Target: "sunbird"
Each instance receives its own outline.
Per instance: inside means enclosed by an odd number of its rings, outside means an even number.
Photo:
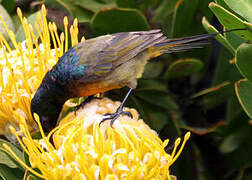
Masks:
[[[78,43],[62,55],[52,69],[48,71],[44,77],[31,102],[31,112],[38,114],[44,131],[48,132],[56,126],[59,115],[65,102],[70,98],[85,97],[89,100],[93,95],[126,86],[130,88],[127,94],[116,112],[111,114],[105,114],[101,123],[107,120],[110,120],[111,127],[114,122],[121,114],[132,115],[128,112],[122,110],[125,102],[132,90],[136,88],[137,84],[137,79],[141,77],[144,71],[145,66],[149,60],[165,53],[170,53],[183,51],[194,48],[199,48],[206,44],[208,40],[219,34],[206,34],[174,39],[168,39],[159,29],[157,30],[130,32],[124,32],[101,36]]]

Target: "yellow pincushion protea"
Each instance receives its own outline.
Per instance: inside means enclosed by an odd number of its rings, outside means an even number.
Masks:
[[[55,23],[48,23],[46,17],[46,11],[45,6],[42,6],[41,12],[37,16],[37,20],[34,27],[30,24],[28,22],[26,18],[22,16],[21,10],[18,7],[17,12],[24,30],[26,39],[24,42],[17,42],[14,33],[8,29],[2,18],[0,16],[0,22],[2,22],[11,40],[10,45],[0,32],[0,135],[5,135],[9,140],[14,138],[9,131],[9,127],[10,125],[18,129],[21,120],[25,119],[30,131],[37,129],[37,125],[32,118],[30,110],[30,102],[36,90],[40,84],[45,74],[57,61],[59,57],[63,55],[64,52],[68,50],[68,21],[66,17],[64,19],[65,31],[59,37]],[[76,19],[70,29],[70,33],[72,45],[77,44],[78,42],[78,23]],[[51,49],[53,43],[55,49]],[[34,35],[38,33],[38,37]],[[11,48],[11,43],[14,48]]]
[[[40,126],[40,130],[43,138],[39,140],[32,139],[27,128],[26,123],[20,124],[20,129],[24,136],[21,141],[15,129],[11,127],[11,130],[17,137],[24,150],[29,156],[30,161],[32,169],[19,160],[8,146],[4,145],[7,150],[13,154],[19,162],[34,174],[44,179],[51,179],[55,180],[68,179],[93,179],[102,180],[123,179],[127,180],[150,179],[171,179],[169,172],[169,168],[179,156],[186,142],[190,138],[190,133],[186,134],[178,151],[177,149],[181,140],[177,139],[172,153],[168,154],[164,149],[168,144],[168,139],[163,142],[158,138],[157,133],[149,128],[143,121],[138,119],[138,113],[133,109],[124,108],[129,111],[134,115],[132,119],[124,115],[119,117],[113,125],[113,128],[110,127],[109,121],[104,123],[99,127],[99,122],[104,118],[103,114],[115,112],[121,102],[114,102],[106,98],[99,100],[95,100],[86,105],[84,109],[80,109],[76,114],[73,112],[67,115],[55,129],[47,136],[45,136],[41,127],[38,116],[36,116],[36,121]],[[41,171],[36,173],[32,168],[36,168]],[[52,137],[54,146],[48,141]]]
[[[78,44],[78,33],[77,20],[75,20],[69,31],[67,18],[64,19],[65,31],[59,37],[57,33],[57,26],[53,23],[48,23],[46,19],[46,9],[42,5],[42,10],[38,14],[34,29],[22,15],[20,9],[16,10],[24,28],[26,39],[24,42],[17,42],[15,38],[14,33],[5,26],[14,48],[13,50],[0,33],[0,134],[4,134],[7,138],[11,139],[16,138],[23,149],[29,157],[31,167],[21,161],[9,147],[5,144],[4,146],[13,156],[17,161],[33,174],[41,178],[57,180],[66,179],[158,179],[171,179],[169,172],[169,168],[179,156],[187,140],[189,139],[190,133],[186,134],[178,151],[177,148],[181,142],[180,138],[176,140],[173,152],[170,155],[163,150],[168,145],[168,140],[162,142],[158,137],[155,131],[151,130],[143,121],[138,119],[138,113],[133,109],[128,109],[133,115],[133,119],[126,116],[122,116],[114,122],[112,129],[109,125],[109,122],[105,122],[99,128],[99,122],[103,119],[103,114],[115,112],[120,103],[112,101],[108,99],[96,100],[86,105],[84,109],[78,111],[76,115],[73,113],[68,114],[55,129],[45,136],[37,115],[34,122],[30,110],[30,102],[44,75],[68,49],[68,32],[70,32],[72,45]],[[31,132],[39,128],[42,138],[38,140],[31,137]],[[40,35],[36,38],[35,30]],[[5,25],[3,20],[0,16],[0,21]],[[53,144],[48,140],[53,139]],[[53,43],[55,49],[51,49]],[[38,171],[34,171],[35,167]]]

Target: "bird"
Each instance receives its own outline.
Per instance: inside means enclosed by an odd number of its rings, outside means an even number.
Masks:
[[[59,115],[65,102],[70,98],[87,97],[87,101],[96,94],[128,86],[129,90],[116,112],[110,114],[106,114],[100,123],[110,120],[111,127],[115,121],[122,113],[131,117],[131,112],[123,111],[123,107],[129,95],[137,86],[137,79],[141,77],[144,71],[145,66],[150,59],[160,56],[165,53],[171,53],[189,50],[195,48],[199,48],[208,43],[209,40],[218,34],[205,34],[173,39],[169,39],[162,33],[160,29],[154,29],[156,30],[129,32],[123,32],[95,37],[84,41],[77,44],[71,48],[61,56],[56,64],[47,72],[35,94],[31,101],[31,114],[35,113],[39,116],[42,127],[45,132],[50,132],[56,126]]]

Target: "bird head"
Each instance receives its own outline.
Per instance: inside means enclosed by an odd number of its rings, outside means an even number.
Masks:
[[[63,104],[57,102],[50,91],[42,86],[40,86],[34,96],[31,102],[31,112],[34,119],[34,113],[35,113],[39,116],[42,127],[45,133],[47,133],[55,127],[57,123],[58,118],[62,108]]]

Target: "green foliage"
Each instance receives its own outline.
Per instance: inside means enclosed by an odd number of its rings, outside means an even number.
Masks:
[[[236,59],[235,63],[237,67],[243,76],[249,80],[251,83],[252,81],[252,70],[251,72],[252,64],[252,58],[249,57],[252,57],[252,44],[243,43],[245,44],[241,44],[237,49],[236,54]]]
[[[67,0],[45,0],[45,3],[49,5],[50,5],[55,8],[59,8],[66,11],[70,13],[73,18],[78,18],[79,22],[89,22],[91,19],[93,13],[88,10],[84,9],[85,8],[80,7],[71,1]],[[92,6],[92,4],[88,5],[91,6]]]
[[[221,6],[224,2],[220,5],[215,3],[210,3],[209,6],[210,8],[225,28],[227,30],[234,29],[247,28],[247,31],[235,31],[231,33],[226,33],[225,35],[218,39],[222,44],[230,50],[235,56],[235,63],[242,75],[250,81],[252,80],[252,75],[250,71],[251,64],[252,60],[251,52],[252,52],[251,44],[247,43],[242,44],[243,42],[252,40],[252,34],[250,28],[251,24],[247,21],[251,20],[250,12],[252,8],[252,4],[248,1],[245,0],[240,2],[229,0],[225,0],[226,4],[235,12],[230,11]],[[236,83],[236,93],[238,97],[241,104],[246,112],[250,115],[247,111],[247,107],[245,102],[247,99],[241,97],[247,96],[248,91],[246,91],[244,85],[240,83],[244,81],[240,81]],[[213,29],[204,18],[202,22],[207,31],[212,33]],[[247,82],[245,86],[249,86]],[[236,11],[239,15],[235,14]]]
[[[230,12],[219,5],[214,3],[210,3],[209,8],[210,6],[210,8],[216,16],[220,22],[227,30],[231,29],[235,29],[246,28],[245,21],[244,21]],[[252,40],[252,34],[248,31],[234,31],[234,33],[247,40]]]
[[[148,7],[154,6],[157,2],[157,0],[147,0],[143,1],[129,0],[116,0],[116,2],[119,7],[126,8],[130,8],[139,9],[146,10],[147,6]]]
[[[227,102],[227,125],[224,131],[219,131],[225,134],[220,144],[219,149],[223,154],[225,154],[229,162],[233,162],[228,167],[237,173],[235,173],[226,177],[226,178],[235,179],[239,173],[245,172],[247,168],[251,166],[252,162],[248,151],[243,151],[245,144],[249,145],[245,148],[251,149],[251,143],[247,143],[252,139],[252,135],[247,132],[252,130],[248,123],[248,117],[243,113],[245,112],[251,119],[252,111],[251,113],[252,92],[251,77],[250,69],[252,60],[252,50],[250,42],[252,37],[251,28],[251,11],[252,5],[250,1],[243,0],[239,1],[228,0],[222,1],[217,0],[216,3],[210,3],[209,6],[212,11],[226,30],[238,29],[243,28],[248,30],[233,31],[216,37],[216,38],[221,44],[225,46],[232,55],[228,60],[229,60],[231,64],[219,63],[219,67],[217,66],[216,76],[215,81],[220,82],[220,79],[227,80],[228,78],[230,82],[235,83],[235,93],[241,106],[239,106],[233,92],[229,93],[229,98]],[[205,17],[202,21],[204,28],[210,33],[218,32],[214,27],[209,24]],[[246,174],[241,175],[240,173],[239,179],[246,179]],[[237,70],[234,69],[234,62],[241,74],[237,74]],[[229,75],[229,76],[223,79],[227,70]],[[239,80],[242,74],[246,79]],[[225,57],[219,60],[223,61]],[[228,95],[227,91],[225,94]],[[236,158],[239,157],[239,160]]]
[[[15,28],[12,20],[10,16],[5,8],[5,7],[0,4],[0,15],[5,22],[6,25],[10,30],[15,31]],[[5,29],[4,26],[0,20],[0,32],[8,41],[9,39],[9,38],[8,34]]]
[[[7,144],[20,159],[23,160],[23,155],[21,151],[15,146],[7,141],[6,141],[2,139],[0,139],[0,164],[2,164],[8,166],[10,168],[18,168],[22,170],[23,168],[17,163],[15,159],[13,159],[11,155],[3,146],[3,144]]]
[[[251,119],[252,116],[252,85],[249,81],[245,80],[240,80],[235,84],[236,92],[238,99],[246,113],[248,114]]]
[[[104,32],[110,33],[123,32],[131,31],[144,30],[148,30],[149,26],[145,18],[141,13],[140,11],[134,9],[130,9],[114,8],[116,9],[110,8],[112,9],[106,9],[102,11],[97,12],[93,17],[91,22],[91,26],[94,32],[98,34],[104,34]]]
[[[177,78],[185,76],[188,76],[197,73],[199,73],[201,69],[202,71],[203,65],[203,64],[200,60],[194,59],[181,59],[176,61],[170,65],[165,73],[164,78],[167,79],[173,78]]]
[[[226,38],[226,37],[221,34],[218,34],[216,37],[217,40],[224,46],[233,54],[235,54],[235,50],[234,48],[229,42]],[[219,33],[218,30],[217,30],[210,24],[209,23],[205,17],[203,17],[202,22],[202,23],[204,27],[208,32],[212,34],[217,33]]]
[[[20,180],[20,177],[22,177],[24,173],[25,172],[20,171],[20,170],[15,168],[11,168],[3,164],[0,164],[0,177],[4,180]]]
[[[156,58],[147,65],[142,79],[138,80],[138,86],[127,102],[127,106],[137,108],[141,118],[159,133],[160,137],[164,139],[168,138],[173,142],[174,138],[183,134],[187,130],[193,132],[195,138],[190,139],[191,144],[187,145],[185,151],[172,168],[171,173],[184,180],[205,179],[251,179],[252,159],[251,153],[252,149],[252,130],[250,118],[252,118],[252,48],[251,44],[252,36],[252,0],[246,0],[204,0],[66,0],[43,0],[47,7],[63,13],[74,18],[78,18],[80,23],[79,30],[81,36],[93,37],[98,35],[126,31],[136,31],[160,28],[170,38],[174,38],[205,33],[205,29],[209,33],[219,33],[215,38],[220,44],[215,43],[200,49],[173,54],[169,54]],[[25,173],[21,167],[2,146],[3,142],[7,143],[25,163],[29,165],[29,159],[26,154],[6,141],[0,140],[0,175],[2,179],[21,179],[24,175],[24,179],[39,179],[28,172]],[[35,4],[41,1],[34,1],[33,3],[25,2],[21,7],[29,22],[33,23],[40,8]],[[2,0],[2,6],[11,15],[13,23],[18,25],[15,9],[15,0]],[[110,91],[106,96],[110,97],[115,100],[122,100],[128,88]],[[23,28],[18,26],[16,33],[17,40],[21,41],[25,39]],[[244,27],[246,30],[235,31],[223,33],[221,32]],[[62,30],[63,22],[56,22],[58,27]],[[215,16],[221,25],[219,28]],[[58,13],[52,15],[58,17]]]
[[[13,11],[15,8],[15,0],[2,0],[2,2],[0,1],[4,7],[5,7],[8,12],[9,13],[13,12]]]
[[[239,0],[241,1],[233,0],[224,0],[227,5],[234,11],[245,19],[249,22],[252,22],[252,1],[248,0]]]

